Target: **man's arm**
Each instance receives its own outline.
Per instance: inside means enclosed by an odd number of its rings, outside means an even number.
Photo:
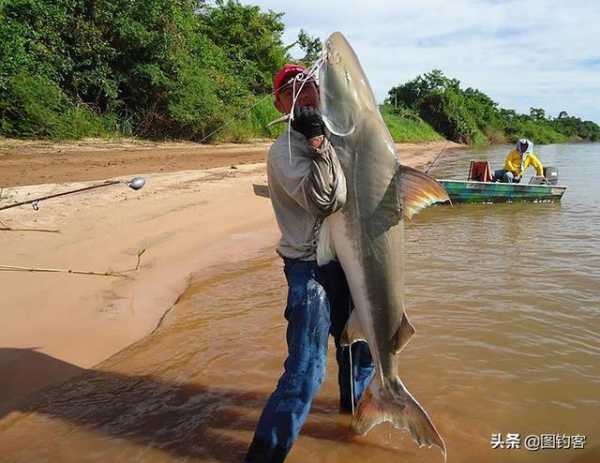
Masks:
[[[530,163],[536,170],[536,175],[541,176],[543,176],[543,165],[539,159],[532,153],[531,152],[528,156]]]
[[[283,153],[273,155],[269,164],[270,183],[272,188],[280,188],[300,206],[315,215],[324,217],[337,211],[345,204],[346,196],[346,180],[338,158],[334,148],[326,138],[320,142],[320,149],[309,149],[308,154],[293,153],[292,159]]]
[[[519,172],[520,170],[520,158],[519,156],[515,156],[516,152],[517,151],[513,150],[508,153],[508,154],[505,161],[505,167],[504,165],[505,170],[507,170],[513,172]]]
[[[319,144],[319,148],[314,150],[315,154],[312,161],[311,170],[309,177],[310,186],[308,195],[313,205],[316,206],[320,216],[327,216],[337,211],[345,204],[347,191],[345,176],[334,148],[330,142],[324,137]]]

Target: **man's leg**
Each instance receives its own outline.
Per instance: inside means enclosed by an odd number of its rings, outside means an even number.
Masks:
[[[338,382],[340,390],[340,411],[352,411],[352,392],[353,392],[355,406],[373,377],[374,367],[367,342],[357,342],[352,345],[352,362],[350,362],[350,347],[341,347],[339,342],[352,308],[352,302],[346,278],[340,264],[335,261],[319,268],[319,279],[326,291],[331,309],[331,328],[330,332],[334,338],[336,347],[336,358],[338,365]],[[352,376],[350,369],[350,363],[352,363]],[[354,384],[350,378],[354,378]]]
[[[514,178],[514,174],[512,172],[508,171],[507,171],[504,173],[503,180],[505,183],[513,183]]]
[[[374,368],[369,348],[368,343],[361,341],[352,344],[352,358],[350,362],[350,347],[340,347],[336,342],[336,357],[338,364],[338,382],[340,389],[340,411],[345,412],[352,412],[352,404],[350,397],[354,396],[354,407],[355,409],[362,395],[372,380],[374,373]],[[350,363],[352,364],[352,376],[355,382],[351,385],[350,376]]]
[[[510,172],[505,169],[499,169],[494,171],[494,175],[492,179],[492,181],[494,181],[507,182],[506,175],[507,172]]]
[[[289,289],[285,316],[288,321],[287,335],[288,356],[284,364],[284,371],[275,390],[269,399],[258,422],[254,437],[245,460],[248,463],[274,463],[283,461],[297,438],[310,409],[312,401],[325,377],[328,337],[330,325],[330,308],[324,289],[316,279],[316,263],[286,260],[285,271]]]

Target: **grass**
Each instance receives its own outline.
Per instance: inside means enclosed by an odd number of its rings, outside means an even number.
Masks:
[[[232,142],[241,143],[251,139],[262,138],[277,138],[285,128],[287,124],[277,124],[271,127],[266,127],[268,123],[282,116],[274,107],[274,101],[272,96],[266,96],[258,97],[254,104],[257,104],[249,111],[240,111],[238,115],[215,137],[215,140],[221,142]]]
[[[274,107],[272,97],[263,97],[259,104],[238,120],[228,125],[217,139],[219,141],[243,142],[253,138],[277,138],[285,129],[287,124],[278,124],[267,129],[265,125],[282,115]],[[432,127],[417,116],[411,115],[402,116],[394,113],[386,106],[380,107],[384,121],[388,127],[394,141],[399,143],[406,142],[423,142],[445,140]]]
[[[84,105],[76,105],[68,103],[57,87],[53,101],[49,102],[28,93],[22,97],[22,108],[23,116],[18,127],[5,127],[13,130],[0,130],[0,133],[21,138],[44,138],[56,141],[65,140],[73,140],[90,137],[99,138],[107,138],[135,136],[132,120],[114,113],[100,114]],[[255,105],[249,110],[240,110],[225,118],[227,124],[211,137],[210,142],[228,142],[241,143],[260,138],[272,139],[277,137],[286,129],[286,124],[278,124],[267,128],[267,124],[281,116],[274,106],[273,95],[258,96],[249,106]],[[428,124],[414,114],[399,114],[391,111],[390,107],[382,106],[380,110],[395,142],[420,142],[435,141],[445,139]]]
[[[394,113],[388,106],[381,106],[380,111],[394,141],[398,143],[407,142],[425,142],[443,140],[445,139],[429,125],[417,116],[413,115],[401,115]]]

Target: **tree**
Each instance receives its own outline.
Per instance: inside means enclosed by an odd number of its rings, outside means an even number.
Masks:
[[[282,35],[284,28],[281,18],[283,14],[270,11],[265,13],[257,6],[242,5],[237,0],[217,0],[215,6],[205,8],[201,16],[201,20],[204,26],[201,32],[209,37],[211,41],[224,50],[233,64],[233,71],[249,84],[253,92],[262,93],[271,91],[273,74],[287,61],[286,50],[282,42]]]
[[[194,0],[0,0],[0,134],[15,136],[38,133],[42,136],[63,133],[71,113],[107,117],[113,127],[115,118],[130,128],[134,134],[149,137],[171,136],[193,138],[201,138],[243,107],[252,103],[256,93],[270,92],[272,74],[288,59],[281,41],[282,25],[279,13],[264,13],[258,7],[241,5],[236,1],[219,1],[215,4]],[[38,105],[33,95],[44,95],[44,90],[52,104]],[[31,95],[24,91],[28,85],[36,89]]]
[[[311,36],[303,30],[301,29],[298,36],[298,40],[291,45],[299,44],[298,45],[305,53],[304,57],[299,60],[301,64],[310,67],[319,57],[322,51],[323,46],[320,38]]]
[[[419,102],[432,93],[436,91],[444,91],[451,88],[458,89],[460,82],[455,79],[450,79],[445,76],[441,70],[435,69],[430,72],[420,75],[405,84],[392,88],[388,93],[387,103],[397,106],[405,107],[411,109],[417,109]]]
[[[530,116],[532,119],[541,121],[546,119],[545,112],[545,110],[541,108],[537,108],[531,107],[530,110]]]

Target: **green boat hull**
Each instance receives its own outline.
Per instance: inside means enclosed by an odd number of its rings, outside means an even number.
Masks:
[[[560,201],[566,189],[564,186],[511,183],[446,180],[438,180],[438,182],[443,185],[453,203],[495,203],[518,202],[549,202]]]

